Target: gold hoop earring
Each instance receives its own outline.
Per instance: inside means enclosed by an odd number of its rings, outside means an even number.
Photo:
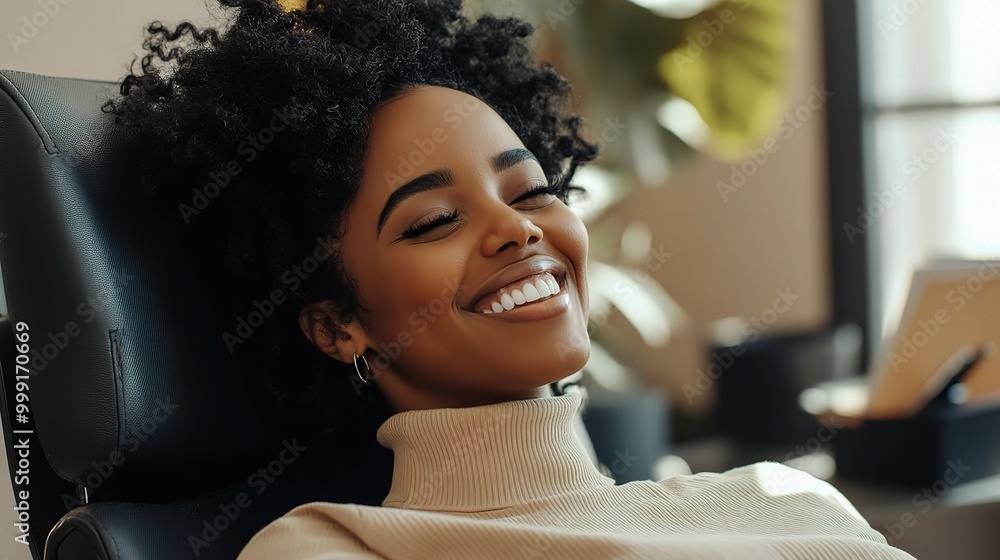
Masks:
[[[354,353],[354,363],[356,371],[363,384],[366,385],[370,382],[371,377],[370,373],[370,369],[366,359],[363,355],[359,356],[364,364],[364,369],[365,373],[362,375],[358,362],[359,357],[357,353]]]

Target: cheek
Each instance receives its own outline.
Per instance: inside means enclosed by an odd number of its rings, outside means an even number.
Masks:
[[[381,292],[386,300],[380,306],[383,313],[396,328],[412,328],[415,324],[424,325],[420,319],[438,316],[448,312],[452,305],[461,276],[459,265],[462,261],[454,256],[446,253],[413,250],[409,256],[397,255],[390,267],[383,270]]]
[[[589,236],[585,224],[574,212],[564,205],[560,204],[561,208],[554,222],[554,233],[556,237],[553,241],[567,256],[573,260],[578,267],[585,267],[589,246]]]
[[[571,210],[563,205],[562,209],[553,224],[551,239],[552,244],[568,258],[572,264],[583,304],[586,305],[589,299],[589,289],[587,279],[587,263],[589,247],[589,234],[583,221]]]

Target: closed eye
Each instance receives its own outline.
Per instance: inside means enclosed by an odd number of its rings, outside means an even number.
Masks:
[[[456,222],[459,216],[459,211],[456,209],[446,213],[440,213],[430,217],[409,227],[401,233],[400,238],[405,239],[416,238],[440,226]],[[544,183],[537,183],[513,201],[513,204],[532,198],[547,194],[555,196],[559,194],[559,189],[550,186]]]
[[[401,233],[401,238],[415,238],[442,225],[455,222],[459,215],[458,210],[456,209],[447,214],[439,214],[428,219],[413,225],[408,228]]]
[[[536,196],[543,194],[550,194],[554,196],[559,193],[559,190],[544,183],[536,183],[527,191],[513,201],[515,203]]]

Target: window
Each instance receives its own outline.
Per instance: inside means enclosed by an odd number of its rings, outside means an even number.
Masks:
[[[994,260],[1000,257],[1000,35],[994,27],[1000,16],[1000,4],[994,0],[824,0],[827,77],[837,91],[845,92],[837,107],[831,107],[829,140],[832,231],[838,320],[858,322],[866,329],[868,354],[899,321],[913,270],[931,258],[953,256]]]
[[[866,185],[869,197],[885,206],[884,215],[873,220],[879,234],[874,236],[876,267],[880,272],[876,287],[881,293],[879,309],[873,309],[882,335],[898,323],[913,269],[930,257],[954,255],[990,259],[1000,256],[1000,37],[994,25],[1000,18],[1000,4],[994,0],[874,0],[862,3],[860,17],[863,88],[867,125],[873,128],[874,146],[866,155],[874,169],[873,184]]]

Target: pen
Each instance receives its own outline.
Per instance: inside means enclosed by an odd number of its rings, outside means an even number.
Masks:
[[[961,404],[965,399],[964,391],[959,391],[955,389],[967,375],[983,358],[992,355],[995,348],[991,343],[984,343],[975,350],[968,346],[963,346],[950,358],[946,361],[943,367],[951,367],[951,372],[945,377],[947,381],[927,403],[923,410],[954,404]]]

